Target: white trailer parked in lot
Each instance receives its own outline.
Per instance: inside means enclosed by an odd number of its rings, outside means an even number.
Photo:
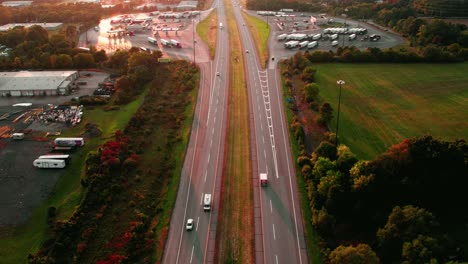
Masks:
[[[318,46],[318,42],[317,41],[314,41],[310,42],[307,46],[308,49],[312,49]]]
[[[84,145],[85,143],[83,138],[56,138],[54,141],[54,142],[56,146],[73,147],[79,147]]]
[[[338,45],[338,41],[334,40],[336,41],[333,41],[331,45],[333,46],[337,46]]]
[[[66,164],[64,160],[50,159],[37,159],[33,161],[33,166],[37,167],[38,168],[65,168]]]
[[[307,46],[309,43],[309,41],[303,41],[299,43],[299,47],[300,49],[307,48]]]
[[[304,40],[308,38],[307,34],[293,33],[295,34],[291,34],[287,35],[286,39],[289,40]]]
[[[178,48],[181,48],[182,47],[180,43],[181,42],[176,41],[178,40],[171,39],[170,42],[170,44]]]
[[[148,42],[152,44],[157,45],[157,39],[156,39],[152,37],[148,37]]]
[[[312,36],[312,40],[320,40],[320,39],[322,35],[320,34],[316,34]]]
[[[71,159],[70,155],[64,154],[54,155],[50,154],[52,155],[43,155],[38,157],[38,159],[45,160],[43,159],[56,160],[64,160],[67,165],[69,163]]]
[[[278,36],[277,35],[277,40],[280,41],[285,40],[288,35],[286,34],[282,34]]]
[[[351,41],[356,39],[356,34],[353,34],[349,35],[349,40]]]
[[[329,37],[331,38],[329,39],[334,40],[338,39],[338,34],[334,34]]]
[[[299,41],[293,40],[294,41],[289,41],[284,44],[285,48],[291,49],[297,47],[299,45]]]
[[[171,45],[169,41],[164,39],[160,39],[161,44],[164,46],[169,46],[170,48]]]

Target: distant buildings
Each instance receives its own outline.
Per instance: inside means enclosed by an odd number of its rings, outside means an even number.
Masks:
[[[177,10],[191,10],[196,9],[198,5],[198,1],[181,1],[177,6]]]
[[[65,95],[69,93],[74,85],[74,81],[79,77],[79,71],[20,71],[18,72],[0,72],[0,96],[33,96],[56,95]]]
[[[0,4],[5,7],[18,7],[27,6],[31,5],[33,1],[4,1],[4,2]]]
[[[8,24],[1,26],[0,27],[0,32],[3,31],[7,31],[16,27],[21,26],[28,28],[34,25],[38,25],[42,27],[47,30],[56,30],[60,28],[63,24],[64,23],[10,23],[12,24]]]

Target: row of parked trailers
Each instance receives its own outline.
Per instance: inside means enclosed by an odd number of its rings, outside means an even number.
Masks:
[[[311,49],[316,48],[318,45],[318,41],[304,41],[300,42],[300,41],[293,40],[285,43],[284,44],[285,48],[292,49],[298,47],[301,49],[306,49],[304,48]]]
[[[365,28],[327,28],[322,32],[325,34],[355,34],[362,35],[367,33],[367,29]]]
[[[282,34],[277,36],[277,40],[280,41],[297,40],[301,41],[306,40],[313,40],[313,41],[322,39],[325,40],[334,40],[338,39],[339,35],[338,33],[330,34],[311,34],[297,33],[293,33],[291,34]],[[349,35],[349,39],[352,40],[356,39],[357,33],[353,33]]]
[[[68,163],[69,163],[71,159],[70,155],[66,154],[48,154],[46,155],[42,155],[33,161],[33,166],[39,168],[54,168],[56,169],[65,168]],[[74,148],[83,146],[85,142],[83,138],[56,138],[54,141],[54,150],[61,150],[66,151],[70,150]]]

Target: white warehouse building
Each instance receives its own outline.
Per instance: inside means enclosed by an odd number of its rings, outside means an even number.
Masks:
[[[19,71],[17,72],[0,72],[0,96],[33,96],[56,95],[65,95],[69,93],[74,85],[74,81],[79,77],[79,71]]]

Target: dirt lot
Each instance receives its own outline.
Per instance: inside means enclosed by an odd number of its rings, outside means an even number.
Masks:
[[[46,132],[64,131],[68,127],[63,123],[46,123],[35,121],[31,118],[27,120],[27,116],[34,114],[28,114],[22,118],[15,121],[20,115],[31,110],[35,113],[40,112],[43,107],[49,104],[58,105],[78,96],[91,94],[101,81],[107,78],[109,74],[92,72],[90,76],[81,76],[79,81],[86,81],[87,85],[82,85],[79,89],[70,95],[66,96],[20,97],[0,98],[0,117],[10,115],[5,119],[0,121],[0,129],[12,129],[0,139],[0,225],[12,225],[22,223],[28,219],[32,209],[38,205],[49,196],[57,180],[66,169],[40,169],[33,167],[32,163],[38,156],[48,154],[51,150],[51,142],[54,137],[45,137]],[[20,131],[29,132],[23,140],[13,140],[5,137],[9,134]],[[14,103],[32,103],[31,107],[12,107]]]

